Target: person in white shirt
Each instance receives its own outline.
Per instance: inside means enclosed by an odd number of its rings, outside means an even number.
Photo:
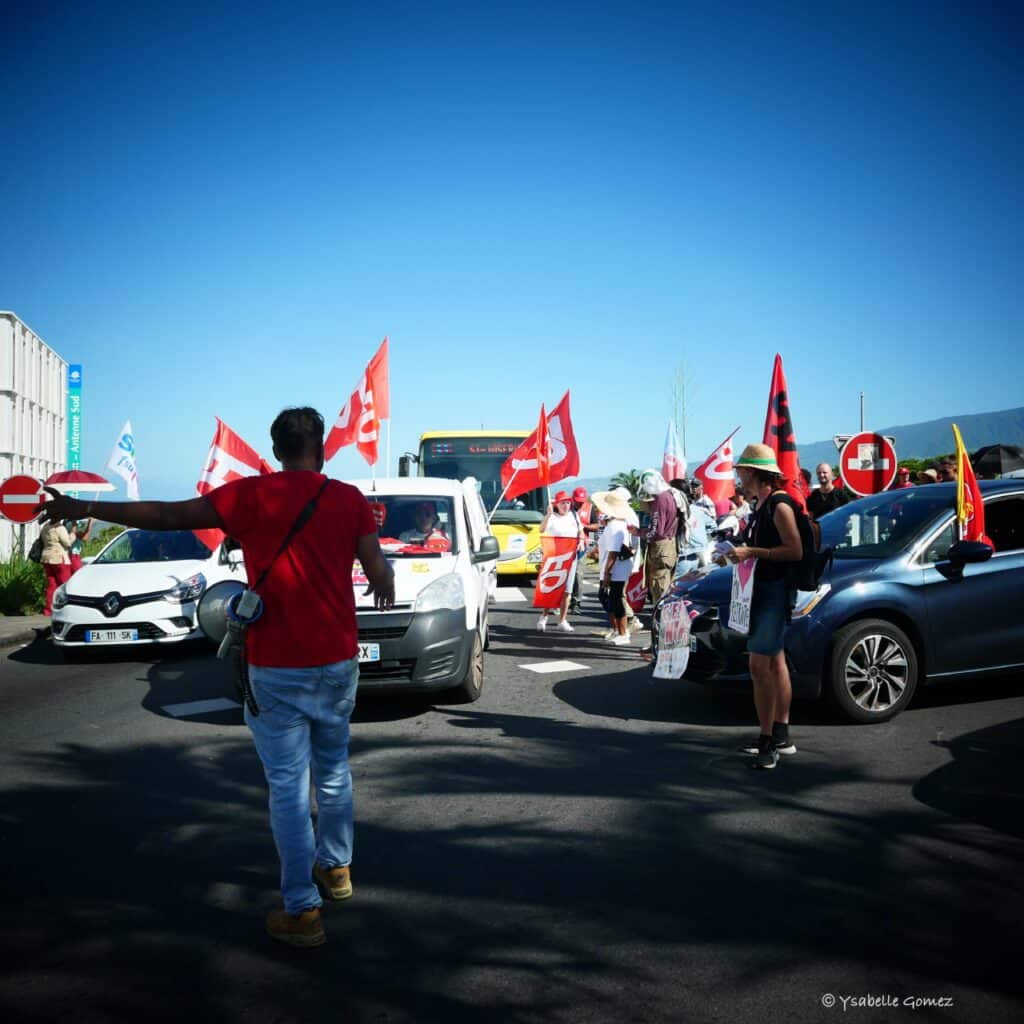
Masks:
[[[596,492],[592,497],[592,501],[599,511],[608,516],[608,522],[602,535],[602,544],[605,554],[601,566],[601,579],[609,590],[609,610],[613,631],[611,642],[619,647],[630,644],[624,591],[633,570],[635,550],[629,527],[629,520],[636,521],[635,514],[622,494],[614,492]],[[621,557],[627,549],[630,553],[628,557]]]
[[[572,498],[564,491],[559,491],[550,505],[539,530],[542,536],[573,538],[577,539],[577,553],[585,548],[585,538],[579,518],[572,509]],[[559,610],[560,614],[556,628],[564,632],[573,632],[573,626],[566,620],[572,593],[578,559],[574,558],[571,564]],[[543,609],[536,626],[539,631],[546,631],[549,609]]]

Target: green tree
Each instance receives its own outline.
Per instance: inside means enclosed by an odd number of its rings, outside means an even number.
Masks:
[[[611,477],[609,488],[624,487],[629,490],[631,496],[635,499],[639,494],[641,475],[641,471],[634,469],[626,471],[620,472]]]

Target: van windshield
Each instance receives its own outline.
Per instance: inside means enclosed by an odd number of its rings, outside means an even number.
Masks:
[[[384,495],[373,493],[366,495],[375,519],[381,547],[387,557],[436,557],[457,553],[457,540],[454,522],[454,502],[451,496],[407,495]]]

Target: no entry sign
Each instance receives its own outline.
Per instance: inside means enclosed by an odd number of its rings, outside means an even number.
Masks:
[[[897,468],[896,452],[892,442],[885,436],[868,432],[861,432],[850,437],[843,446],[839,454],[839,471],[842,482],[853,493],[863,496],[879,493],[887,489],[895,479]]]
[[[7,479],[0,486],[0,513],[10,521],[23,524],[33,521],[35,517],[35,508],[48,497],[38,479],[25,475],[19,475]]]

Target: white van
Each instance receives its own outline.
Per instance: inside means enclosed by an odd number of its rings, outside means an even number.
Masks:
[[[358,561],[353,568],[359,638],[360,690],[451,691],[451,701],[473,702],[479,698],[483,685],[483,653],[488,641],[488,601],[495,587],[499,543],[491,532],[475,479],[405,478],[351,481],[368,499],[377,521],[381,547],[395,574],[395,606],[387,613],[374,609],[372,597],[363,596],[368,582]]]

